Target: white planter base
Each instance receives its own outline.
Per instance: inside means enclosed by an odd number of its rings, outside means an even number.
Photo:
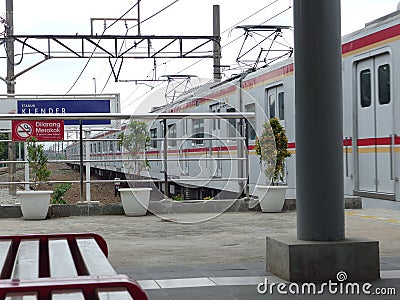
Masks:
[[[260,205],[262,212],[281,212],[284,204],[287,186],[264,186],[256,185],[256,194],[259,198]]]
[[[119,190],[124,211],[127,216],[142,216],[146,215],[149,204],[151,188],[121,188]]]
[[[19,202],[20,200],[22,214],[24,219],[29,220],[42,220],[46,218],[48,211],[50,203],[50,196],[54,191],[17,191],[17,195],[19,196]]]

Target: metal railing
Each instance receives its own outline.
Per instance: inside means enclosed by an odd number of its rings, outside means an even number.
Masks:
[[[145,159],[146,161],[163,162],[163,167],[164,179],[137,179],[133,180],[127,179],[118,181],[128,183],[132,181],[146,183],[153,182],[151,183],[159,182],[164,183],[164,192],[168,197],[169,191],[169,184],[171,179],[168,173],[168,162],[179,161],[198,161],[198,158],[190,158],[186,157],[176,158],[168,157],[168,150],[169,141],[190,140],[202,140],[206,141],[223,140],[237,142],[238,146],[237,157],[235,158],[230,157],[204,158],[203,160],[228,161],[235,161],[242,162],[242,167],[241,172],[238,171],[239,177],[233,178],[187,178],[183,179],[175,178],[172,180],[178,182],[200,181],[204,180],[211,181],[239,181],[245,188],[246,196],[249,197],[248,193],[249,173],[249,160],[247,148],[249,144],[247,133],[248,120],[255,117],[255,113],[227,113],[143,113],[137,114],[105,113],[78,114],[80,113],[64,114],[0,114],[0,121],[25,120],[75,120],[79,121],[78,129],[73,129],[79,134],[79,138],[63,140],[65,144],[79,143],[79,159],[61,159],[49,160],[49,163],[67,163],[79,165],[80,180],[72,181],[66,181],[62,180],[54,181],[49,181],[49,183],[63,183],[67,182],[76,183],[80,182],[80,199],[83,203],[84,191],[84,186],[86,183],[86,202],[90,203],[90,183],[107,182],[115,182],[115,180],[90,180],[90,173],[91,163],[102,162],[123,162],[132,161],[132,159],[111,158],[109,159],[90,159],[90,155],[94,156],[99,153],[92,153],[86,154],[91,151],[89,145],[84,152],[84,143],[119,141],[119,139],[110,139],[90,137],[84,137],[84,133],[92,129],[83,124],[84,120],[162,120],[164,130],[162,138],[152,138],[152,140],[163,141],[162,158],[151,158]],[[177,137],[169,138],[167,132],[168,129],[167,120],[172,120],[190,119],[234,119],[241,120],[242,128],[237,131],[240,133],[245,133],[240,136],[232,137],[206,137],[202,138],[190,137],[181,138]],[[25,181],[0,182],[0,185],[19,185],[24,184],[26,189],[29,189],[29,169],[28,160],[17,160],[15,161],[0,161],[0,164],[10,165],[13,164],[24,164],[25,168]],[[120,128],[103,127],[105,128],[95,128],[95,131],[108,132],[119,132]],[[7,139],[0,142],[13,142]],[[239,152],[239,145],[242,146]],[[86,181],[84,178],[86,173]]]

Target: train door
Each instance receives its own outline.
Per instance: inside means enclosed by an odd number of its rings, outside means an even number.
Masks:
[[[285,127],[285,101],[283,85],[279,85],[266,89],[265,94],[265,111],[267,118],[279,118],[280,122],[283,127]]]
[[[392,76],[390,58],[390,54],[384,54],[373,58],[361,61],[357,63],[357,120],[356,128],[357,132],[357,152],[356,150],[358,165],[358,190],[362,192],[391,195],[394,194],[393,158],[391,148],[392,138],[394,130],[392,91],[391,82]]]

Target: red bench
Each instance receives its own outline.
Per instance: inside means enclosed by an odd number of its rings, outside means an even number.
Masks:
[[[77,234],[59,234],[0,236],[0,299],[38,300],[89,299],[123,299],[148,300],[147,296],[137,283],[126,275],[118,275],[107,259],[108,249],[105,240],[99,235],[92,233],[79,233]]]

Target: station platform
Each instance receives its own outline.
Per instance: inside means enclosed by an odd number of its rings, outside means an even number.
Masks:
[[[260,283],[277,284],[291,284],[265,271],[265,241],[267,235],[296,234],[296,212],[276,213],[272,214],[256,212],[225,213],[220,215],[210,214],[191,214],[172,216],[166,221],[152,215],[141,217],[111,216],[83,216],[55,218],[39,221],[27,221],[20,218],[0,218],[0,227],[3,234],[70,232],[95,232],[101,234],[109,244],[109,260],[118,272],[130,275],[140,283],[151,299],[255,299],[400,299],[400,212],[380,209],[364,209],[362,210],[346,210],[346,236],[374,239],[380,241],[381,271],[381,279],[369,283],[375,294],[334,294],[327,292],[315,295],[305,294],[279,294],[275,289],[273,294],[262,294],[257,289]],[[395,291],[396,295],[377,295],[376,288],[390,288],[389,293]],[[194,222],[176,223],[174,218]]]
[[[306,288],[306,293],[292,294],[287,290],[287,294],[281,294],[274,288],[281,283],[289,287],[290,283],[283,280],[265,271],[265,263],[229,264],[202,265],[184,266],[121,268],[117,272],[130,275],[138,280],[139,284],[144,288],[150,299],[159,300],[178,300],[189,299],[236,300],[265,299],[338,299],[383,299],[399,299],[400,287],[400,257],[381,257],[381,280],[367,282],[372,285],[369,290],[370,294],[363,293],[362,288],[366,282],[350,283],[359,285],[360,289],[358,295],[349,289],[347,295],[345,287],[341,294],[339,286],[336,293],[330,293],[327,288],[323,294],[318,295],[321,285],[316,285],[316,295],[311,295]],[[265,285],[258,285],[266,282],[276,284],[271,292],[262,293]],[[386,295],[376,295],[376,291],[382,291]],[[387,293],[396,293],[391,295]]]

